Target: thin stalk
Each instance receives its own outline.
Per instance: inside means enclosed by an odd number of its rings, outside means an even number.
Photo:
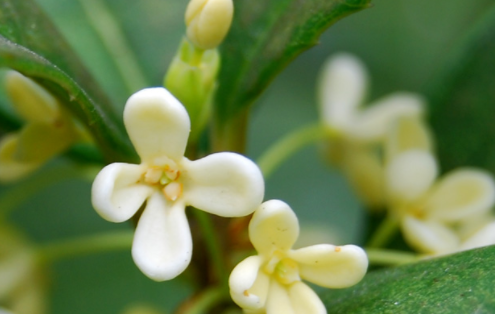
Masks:
[[[105,5],[104,1],[98,0],[79,0],[80,3],[88,19],[89,23],[93,28],[103,43],[115,64],[126,86],[128,93],[131,94],[143,88],[149,86],[145,76],[140,67],[136,57],[121,28],[118,21],[113,15],[110,9]]]
[[[124,231],[116,231],[99,234],[94,234],[71,239],[66,239],[40,246],[37,250],[38,256],[43,262],[52,262],[69,258],[104,252],[131,249],[134,231],[130,230],[126,230]]]
[[[370,248],[365,250],[367,255],[368,255],[369,263],[375,265],[394,266],[409,263],[413,263],[419,260],[421,257],[417,254],[409,252],[381,249],[376,249]]]
[[[379,248],[385,246],[389,242],[391,238],[397,231],[399,226],[399,222],[397,218],[391,215],[387,215],[381,223],[377,229],[368,243],[367,247],[374,248]]]
[[[294,131],[288,134],[270,147],[258,160],[257,163],[261,170],[265,178],[269,177],[285,160],[306,146],[331,136],[331,134],[325,126],[319,123],[317,124],[310,124]]]
[[[229,300],[230,296],[227,289],[223,287],[213,287],[209,288],[196,298],[192,304],[184,311],[180,314],[203,314],[208,313],[209,310],[220,303],[225,300]]]

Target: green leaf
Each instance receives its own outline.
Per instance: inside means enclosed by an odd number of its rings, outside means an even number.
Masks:
[[[428,86],[427,94],[431,104],[430,120],[436,139],[439,156],[443,170],[449,170],[461,166],[479,166],[495,172],[495,146],[493,142],[495,136],[495,6],[492,6],[478,22],[449,54],[440,73]]]
[[[81,122],[87,126],[101,149],[107,161],[126,160],[135,159],[135,152],[127,137],[122,124],[113,111],[108,100],[84,66],[54,26],[33,0],[0,0],[0,66],[14,69],[34,79],[54,93],[73,114],[79,118]]]
[[[370,0],[280,0],[262,1],[236,0],[235,5],[235,14],[233,24],[227,38],[221,46],[222,63],[219,78],[219,86],[216,96],[216,111],[218,122],[223,123],[255,101],[277,74],[291,61],[304,51],[317,44],[320,34],[331,25],[341,18],[370,6]]]
[[[495,279],[495,247],[487,247],[427,261],[369,273],[359,284],[350,288],[325,292],[321,297],[329,313],[335,314],[342,313],[349,314],[358,313],[375,314],[400,313],[404,314],[433,313],[495,313],[495,290],[493,286]]]

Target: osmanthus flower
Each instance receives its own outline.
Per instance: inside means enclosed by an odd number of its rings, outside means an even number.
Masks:
[[[429,147],[428,140],[424,135],[425,131],[411,121],[401,121],[396,128],[391,129],[392,134],[387,146],[386,187],[390,214],[399,220],[406,241],[413,247],[421,252],[434,255],[450,253],[472,245],[468,243],[482,243],[475,239],[477,233],[487,226],[478,223],[463,236],[459,231],[464,223],[480,215],[484,217],[495,203],[495,183],[492,175],[485,171],[472,168],[463,168],[452,171],[438,179],[438,165]]]
[[[336,246],[328,244],[320,244],[294,250],[292,248],[299,235],[299,226],[297,217],[287,204],[278,200],[271,200],[262,204],[259,209],[255,211],[249,226],[249,237],[259,255],[248,257],[235,267],[229,279],[230,291],[233,300],[247,313],[264,313],[271,314],[286,313],[303,314],[326,313],[325,307],[314,291],[302,281],[302,279],[327,288],[343,288],[351,286],[360,281],[366,273],[368,262],[365,252],[355,245]]]
[[[259,168],[247,158],[239,154],[226,152],[212,154],[195,161],[190,161],[184,155],[190,129],[190,121],[184,106],[164,88],[149,88],[140,91],[131,96],[127,102],[124,111],[124,123],[130,138],[141,159],[141,164],[113,163],[102,169],[95,179],[92,188],[92,203],[97,212],[104,218],[113,222],[121,222],[132,218],[140,208],[144,208],[137,225],[132,248],[133,259],[142,272],[154,280],[169,280],[180,274],[189,264],[192,252],[191,235],[184,208],[189,205],[215,215],[227,217],[236,217],[248,215],[258,207],[262,200],[264,192],[264,181]]]
[[[397,92],[384,97],[364,107],[364,103],[368,84],[368,77],[364,65],[355,57],[346,53],[340,53],[330,58],[323,67],[321,77],[319,81],[319,92],[320,116],[322,121],[331,131],[333,135],[329,143],[329,159],[336,166],[341,168],[354,186],[359,196],[368,206],[375,207],[383,206],[384,199],[383,182],[383,163],[378,153],[380,149],[388,129],[395,120],[401,117],[420,117],[423,113],[424,101],[423,97],[417,94],[406,92]]]
[[[26,122],[20,131],[7,134],[0,141],[0,181],[12,181],[27,175],[45,163],[51,158],[62,152],[75,142],[82,139],[88,139],[88,135],[73,119],[68,112],[66,112],[57,99],[41,86],[32,80],[15,71],[8,71],[5,77],[6,90],[16,112]]]

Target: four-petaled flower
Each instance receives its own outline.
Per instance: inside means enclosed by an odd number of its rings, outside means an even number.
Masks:
[[[259,209],[255,211],[249,226],[249,237],[259,255],[248,257],[235,267],[229,279],[231,295],[234,301],[248,313],[265,313],[269,314],[286,313],[303,314],[326,313],[326,309],[320,299],[311,288],[300,280],[303,279],[321,286],[331,288],[342,288],[352,286],[361,280],[366,273],[368,262],[365,252],[360,248],[353,245],[337,246],[326,244],[315,245],[295,250],[291,249],[299,234],[299,224],[296,216],[290,207],[282,201],[276,200],[271,200],[262,204]]]
[[[264,181],[259,168],[251,161],[242,155],[226,152],[213,154],[195,161],[191,161],[184,157],[185,150],[190,129],[190,121],[184,106],[164,88],[148,88],[140,91],[131,96],[126,104],[124,112],[124,122],[131,140],[141,159],[141,164],[114,163],[107,166],[96,177],[92,189],[92,203],[97,212],[105,219],[115,222],[121,222],[132,218],[140,208],[144,207],[136,229],[132,250],[133,259],[142,272],[154,280],[169,280],[180,274],[188,265],[191,259],[192,245],[191,235],[184,208],[189,205],[210,213],[227,217],[245,216],[253,212],[261,203],[264,193]]]

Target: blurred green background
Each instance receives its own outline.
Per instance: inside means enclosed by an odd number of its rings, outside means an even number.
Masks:
[[[429,81],[441,67],[444,57],[462,36],[494,1],[492,0],[375,0],[373,7],[343,19],[323,34],[319,45],[303,54],[281,73],[255,105],[250,121],[248,145],[248,156],[255,159],[272,144],[288,132],[318,119],[317,113],[316,84],[320,68],[326,58],[336,52],[345,51],[355,54],[367,64],[371,79],[370,100],[400,90],[420,92],[428,88]],[[188,285],[179,279],[171,282],[155,283],[141,274],[133,264],[129,250],[61,261],[51,268],[50,290],[52,313],[120,313],[128,304],[145,301],[169,312],[191,291]],[[362,244],[363,212],[344,178],[335,170],[322,163],[315,147],[308,147],[291,158],[266,181],[266,199],[281,199],[289,203],[299,216],[303,226],[323,226],[336,244],[353,243]],[[106,0],[107,5],[111,8],[126,34],[151,85],[159,86],[185,29],[182,19],[187,0]],[[27,232],[35,242],[44,243],[58,239],[113,229],[127,229],[129,225],[108,223],[97,215],[90,205],[90,182],[70,180],[48,187],[27,201],[12,214],[12,220]],[[120,112],[129,96],[110,57],[96,34],[90,26],[77,0],[37,0],[54,22],[114,102],[116,110]],[[56,159],[47,168],[66,161]],[[5,193],[11,186],[1,186],[1,192]],[[43,176],[43,170],[36,175]]]

